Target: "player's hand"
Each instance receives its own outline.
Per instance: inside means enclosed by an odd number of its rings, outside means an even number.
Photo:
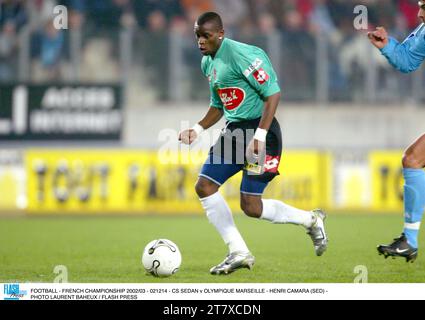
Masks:
[[[260,165],[264,164],[266,149],[266,145],[265,143],[255,139],[252,139],[248,145],[246,151],[246,158],[249,164],[250,163],[256,163]]]
[[[368,37],[370,41],[376,48],[381,49],[385,47],[388,43],[388,34],[384,27],[377,27],[375,31],[369,32],[368,33]]]
[[[188,129],[179,133],[179,135],[178,140],[185,144],[189,145],[194,142],[197,138],[197,134],[195,130],[193,129]]]

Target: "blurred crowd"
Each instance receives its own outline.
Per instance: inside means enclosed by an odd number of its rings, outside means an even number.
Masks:
[[[204,11],[215,11],[221,14],[228,34],[242,40],[253,35],[281,34],[292,46],[281,50],[292,50],[294,57],[302,58],[305,51],[305,59],[308,63],[312,55],[309,51],[314,50],[314,37],[320,32],[328,35],[333,44],[346,52],[341,59],[348,59],[348,63],[342,63],[343,68],[347,69],[355,55],[357,44],[353,39],[359,34],[353,27],[354,14],[353,10],[356,5],[365,5],[368,10],[369,29],[382,24],[391,34],[401,39],[418,24],[417,13],[418,9],[417,0],[0,0],[0,81],[10,79],[17,75],[15,66],[19,63],[17,54],[20,36],[26,29],[31,35],[28,49],[32,59],[37,65],[34,69],[44,74],[44,78],[56,80],[61,72],[60,61],[69,54],[68,41],[69,34],[53,27],[54,18],[53,9],[56,5],[65,5],[68,9],[69,28],[83,30],[88,33],[92,30],[98,34],[103,30],[107,32],[125,28],[140,30],[150,34],[169,34],[178,33],[192,37],[194,20]],[[340,82],[336,72],[333,78],[337,86]],[[292,63],[283,67],[292,68],[297,67]],[[339,70],[341,74],[350,70]],[[349,43],[348,47],[340,45]]]
[[[52,8],[56,5],[63,5],[69,8],[71,29],[89,25],[108,28],[137,26],[152,31],[175,29],[183,30],[187,27],[191,28],[196,17],[204,11],[217,11],[222,15],[226,28],[234,32],[269,32],[274,29],[285,30],[299,28],[309,32],[315,32],[320,28],[329,31],[339,30],[343,32],[352,32],[353,8],[357,5],[366,5],[369,11],[369,22],[374,25],[384,25],[398,29],[413,28],[417,23],[416,13],[418,9],[416,0],[230,0],[79,0],[0,0],[0,31],[2,35],[9,35],[19,31],[26,24],[30,24],[35,27],[48,22],[52,17]]]

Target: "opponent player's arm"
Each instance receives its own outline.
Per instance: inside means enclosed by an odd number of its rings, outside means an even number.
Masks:
[[[403,43],[399,43],[396,39],[389,37],[385,29],[379,26],[374,32],[369,32],[368,36],[372,44],[379,49],[393,67],[404,73],[408,73],[417,70],[425,58],[425,42],[422,38],[419,42],[415,35],[410,35]]]
[[[179,135],[179,140],[186,144],[190,144],[195,141],[200,134],[205,130],[209,128],[218,122],[222,118],[223,114],[223,110],[219,108],[213,107],[211,106],[202,120],[198,122],[195,126],[189,129],[182,131]]]

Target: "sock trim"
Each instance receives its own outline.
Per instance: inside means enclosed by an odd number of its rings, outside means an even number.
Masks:
[[[416,222],[418,223],[405,223],[404,227],[405,229],[414,230],[420,230],[420,228],[421,222]]]
[[[421,168],[403,168],[403,171],[409,173],[421,173],[425,171]]]

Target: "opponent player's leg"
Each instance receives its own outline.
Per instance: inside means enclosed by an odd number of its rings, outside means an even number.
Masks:
[[[325,231],[324,222],[326,215],[320,210],[307,211],[296,208],[286,204],[279,200],[267,199],[262,199],[262,195],[268,183],[255,178],[244,172],[244,176],[242,180],[241,189],[241,208],[247,216],[268,221],[278,224],[293,224],[303,226],[312,239],[315,249],[316,255],[321,256],[327,248],[328,239]]]
[[[218,190],[221,185],[229,178],[241,170],[241,166],[233,164],[219,164],[223,161],[220,159],[216,159],[210,154],[209,158],[204,165],[202,169],[198,180],[196,184],[195,188],[209,221],[217,230],[228,247],[229,253],[224,261],[210,269],[211,274],[226,274],[231,272],[238,268],[243,267],[245,262],[247,267],[252,266],[247,259],[251,257],[247,246],[236,226],[233,219],[232,213],[227,203]]]
[[[406,258],[406,262],[413,261],[417,258],[418,246],[418,234],[425,206],[425,173],[423,169],[425,165],[425,134],[422,134],[412,145],[408,147],[404,154],[402,161],[403,167],[403,175],[405,180],[404,191],[404,200],[405,222],[403,234],[389,245],[382,245],[378,246],[379,253],[384,254],[386,258],[389,256],[398,256]]]

